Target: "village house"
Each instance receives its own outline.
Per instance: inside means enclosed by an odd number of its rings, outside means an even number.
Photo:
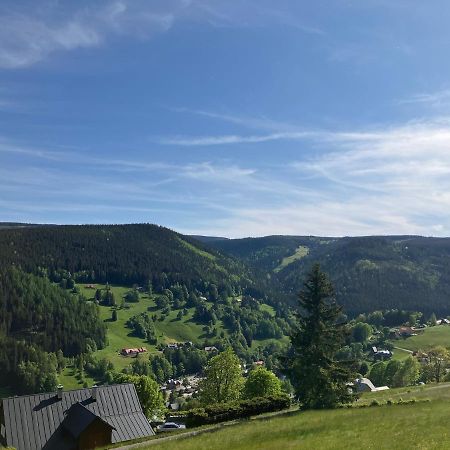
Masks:
[[[442,318],[436,321],[437,326],[438,325],[450,325],[450,320],[445,318]]]
[[[357,393],[366,392],[373,392],[387,390],[390,388],[387,386],[375,387],[375,386],[370,379],[366,378],[359,378],[355,381],[354,386],[355,388]]]
[[[204,351],[209,352],[218,352],[218,349],[214,346],[205,346],[204,349]]]
[[[61,385],[56,392],[3,398],[0,411],[0,441],[3,445],[13,447],[17,450],[86,450],[139,438],[151,436],[155,434],[141,407],[134,384],[120,384],[68,391],[63,391]]]
[[[137,348],[122,348],[120,354],[123,356],[135,356],[138,354],[144,353],[148,351],[147,350],[145,347],[141,347]]]
[[[379,349],[375,346],[373,346],[372,349],[372,353],[375,360],[387,360],[392,358],[392,352],[388,350],[384,349]]]

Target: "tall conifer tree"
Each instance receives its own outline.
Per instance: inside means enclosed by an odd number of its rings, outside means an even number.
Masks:
[[[332,408],[344,403],[350,402],[355,398],[349,390],[348,383],[354,381],[355,375],[352,361],[339,361],[335,359],[336,352],[344,345],[345,339],[349,332],[348,325],[343,319],[342,308],[336,304],[334,297],[334,289],[326,274],[320,270],[320,266],[316,264],[312,269],[299,296],[299,310],[296,314],[297,323],[291,335],[293,355],[288,359],[289,365],[289,375],[303,409],[313,409]]]

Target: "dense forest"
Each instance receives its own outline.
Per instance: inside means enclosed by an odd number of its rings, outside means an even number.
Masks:
[[[327,238],[321,237],[268,236],[270,237],[227,240],[209,240],[208,244],[224,252],[241,259],[244,263],[263,271],[285,289],[285,293],[294,301],[295,295],[301,288],[305,274],[314,262],[319,262],[324,270],[329,274],[335,286],[338,302],[344,306],[347,313],[352,315],[378,309],[398,308],[408,310],[418,310],[428,313],[450,314],[450,239],[409,236]]]
[[[32,392],[54,388],[56,383],[56,371],[63,358],[74,356],[103,347],[106,342],[106,329],[104,323],[99,319],[98,306],[51,283],[48,279],[25,273],[18,269],[12,267],[0,269],[0,364],[1,369],[0,378],[2,384],[12,384],[16,392]]]
[[[163,227],[145,224],[135,225],[109,225],[21,227],[8,227],[0,230],[0,264],[6,266],[13,264],[19,266],[27,272],[46,274],[52,279],[57,279],[60,271],[69,271],[76,282],[106,282],[126,285],[152,283],[157,289],[164,288],[179,282],[189,287],[203,288],[208,283],[214,283],[221,289],[243,288],[256,286],[249,272],[242,263],[232,258],[223,256],[215,250],[208,248],[199,242]]]

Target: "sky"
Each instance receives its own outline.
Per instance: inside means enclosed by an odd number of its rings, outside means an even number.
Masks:
[[[0,5],[0,221],[70,224],[103,223],[156,223],[184,233],[239,237],[278,234],[337,236],[403,234],[450,236],[450,3],[446,0],[317,0],[313,2],[290,0],[120,0],[109,1],[1,0]]]

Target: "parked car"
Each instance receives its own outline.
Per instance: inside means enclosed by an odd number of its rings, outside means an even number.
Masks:
[[[157,429],[159,431],[172,431],[184,429],[187,427],[183,424],[178,424],[174,422],[167,422],[163,424],[158,426]]]

